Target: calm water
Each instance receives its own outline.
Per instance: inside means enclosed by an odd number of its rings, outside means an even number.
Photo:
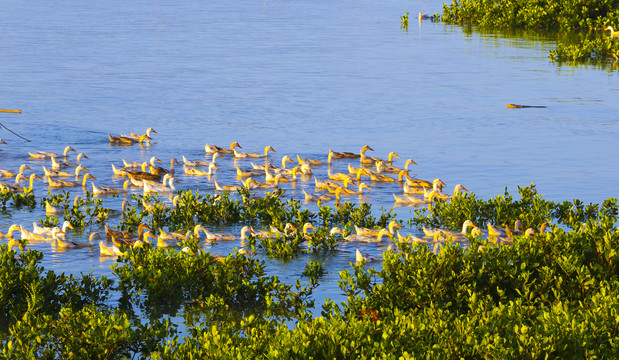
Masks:
[[[120,187],[123,180],[112,178],[111,164],[122,165],[121,159],[142,161],[156,155],[167,165],[172,157],[204,158],[204,143],[224,145],[237,140],[246,151],[259,152],[268,144],[278,150],[273,159],[278,162],[284,154],[326,159],[329,149],[355,152],[368,143],[381,158],[393,150],[402,157],[396,165],[411,157],[420,165],[412,171],[422,178],[442,178],[451,189],[457,182],[485,198],[534,182],[547,199],[597,202],[619,195],[618,181],[619,81],[616,72],[585,66],[575,68],[548,63],[548,52],[555,47],[552,35],[507,36],[496,33],[466,33],[462,28],[426,22],[419,25],[412,14],[408,33],[400,29],[400,15],[441,11],[441,1],[233,1],[186,1],[179,4],[157,1],[62,2],[9,1],[0,14],[0,108],[21,108],[24,114],[0,114],[0,123],[32,141],[25,143],[4,129],[0,134],[8,143],[0,148],[0,169],[14,169],[26,161],[41,175],[41,162],[29,161],[27,151],[44,150],[60,152],[67,144],[91,157],[83,162],[97,178],[96,183]],[[47,243],[32,246],[46,252],[45,266],[53,270],[111,275],[112,259],[99,259],[98,248],[56,252]],[[326,258],[328,275],[317,297],[319,307],[325,296],[338,299],[337,274],[354,260],[354,244]],[[155,144],[149,148],[108,146],[107,133],[143,132],[148,127],[156,128]],[[287,264],[266,260],[270,270],[292,281],[300,275],[307,256]],[[0,232],[13,223],[27,224],[45,217],[42,209],[32,212],[18,211],[0,219]],[[393,185],[377,185],[366,199],[377,208],[393,206]],[[232,160],[222,158],[216,178],[221,184],[231,184],[236,176]],[[179,187],[211,192],[215,186],[206,179],[181,177]],[[313,183],[300,183],[295,191],[286,186],[290,197],[302,199],[302,188],[313,190]],[[543,109],[506,109],[506,103],[548,106]],[[209,250],[226,255],[236,244],[218,244]],[[361,244],[362,251],[379,255],[384,247]],[[36,197],[46,196],[47,188],[38,181]],[[411,209],[398,208],[401,219],[410,219]],[[333,171],[343,171],[347,162],[337,162]],[[104,203],[119,207],[119,199],[106,199]],[[326,168],[315,171],[324,179]],[[249,167],[249,161],[240,161],[241,168]]]

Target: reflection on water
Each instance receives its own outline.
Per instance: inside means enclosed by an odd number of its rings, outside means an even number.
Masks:
[[[459,182],[484,199],[534,182],[547,199],[600,202],[619,193],[616,179],[619,88],[616,74],[591,66],[570,67],[553,65],[546,59],[556,40],[556,34],[485,33],[426,21],[409,25],[408,33],[400,30],[400,16],[406,11],[435,13],[441,10],[441,1],[391,2],[268,1],[206,2],[188,1],[177,4],[144,1],[83,3],[71,2],[58,9],[43,1],[17,2],[0,14],[3,27],[0,56],[1,108],[21,108],[24,114],[0,114],[0,122],[33,141],[26,143],[4,130],[0,134],[9,144],[0,147],[0,167],[14,169],[26,162],[41,175],[43,162],[28,160],[27,151],[42,150],[60,151],[69,144],[90,157],[84,163],[97,178],[96,183],[121,188],[122,180],[112,177],[111,164],[120,166],[123,160],[144,161],[155,155],[167,164],[172,157],[204,158],[204,143],[224,145],[237,140],[247,151],[256,152],[271,144],[277,151],[272,158],[278,162],[285,155],[325,159],[329,150],[356,151],[368,143],[379,157],[394,151],[401,156],[396,165],[411,157],[419,164],[412,172],[425,179],[441,178],[450,187]],[[113,259],[100,259],[95,247],[59,252],[46,243],[31,245],[46,253],[45,267],[73,273],[92,271],[109,276]],[[354,247],[346,247],[320,260],[327,262],[327,278],[318,289],[318,305],[325,296],[338,299],[337,274],[354,260]],[[144,131],[149,126],[157,130],[152,147],[110,146],[106,134]],[[0,230],[5,231],[11,223],[29,224],[45,216],[42,208],[14,210],[0,217]],[[290,281],[298,278],[307,259],[303,256],[287,264],[266,259],[269,269]],[[372,203],[376,212],[393,206],[393,186],[376,185],[364,200]],[[204,178],[180,177],[179,187],[212,192],[215,185]],[[234,162],[223,159],[215,179],[228,185],[235,182]],[[311,183],[302,183],[294,190],[287,185],[289,197],[303,200],[302,188],[313,189]],[[225,255],[238,243],[213,245],[212,252]],[[506,103],[547,106],[543,109],[506,109]],[[104,198],[104,205],[120,209],[121,198]],[[380,255],[383,247],[368,244],[361,251]],[[46,187],[37,182],[35,191],[38,200],[47,195]],[[408,208],[397,208],[400,219],[407,220],[413,212]],[[333,171],[346,171],[347,162],[337,162]],[[325,177],[326,167],[314,174]],[[249,168],[249,160],[239,164]]]

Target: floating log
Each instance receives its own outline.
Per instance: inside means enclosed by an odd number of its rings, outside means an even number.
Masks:
[[[537,106],[525,105],[509,104],[508,102],[507,107],[508,108],[546,108],[546,106]]]

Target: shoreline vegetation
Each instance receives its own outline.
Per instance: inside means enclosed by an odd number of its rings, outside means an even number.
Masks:
[[[480,29],[489,30],[530,30],[552,32],[562,35],[557,42],[557,48],[550,51],[549,57],[550,61],[560,63],[564,62],[601,64],[606,62],[619,60],[619,33],[612,31],[619,28],[619,0],[585,0],[563,1],[544,0],[536,1],[506,0],[454,0],[451,4],[443,3],[443,13],[432,16],[432,20],[464,26],[475,26]]]
[[[533,184],[519,189],[519,199],[508,193],[484,201],[471,193],[460,193],[449,199],[435,199],[432,207],[416,210],[408,226],[442,233],[432,241],[394,237],[391,247],[384,252],[380,271],[363,260],[340,272],[339,286],[347,299],[341,303],[314,304],[311,295],[324,274],[323,263],[309,259],[300,280],[292,286],[265,274],[264,263],[251,257],[256,250],[281,260],[310,254],[334,254],[343,237],[329,230],[337,225],[347,233],[355,226],[381,229],[394,219],[390,210],[378,218],[371,216],[371,205],[346,203],[333,209],[322,205],[316,213],[301,209],[298,201],[284,200],[283,190],[271,191],[261,198],[252,197],[248,189],[226,192],[211,196],[181,190],[174,209],[154,195],[132,195],[137,205],[124,210],[119,227],[134,231],[142,222],[155,231],[165,226],[183,231],[191,230],[195,224],[273,224],[283,235],[266,240],[250,234],[246,240],[247,252],[235,251],[227,257],[216,257],[201,249],[192,233],[177,246],[156,246],[146,241],[139,246],[120,244],[120,255],[112,268],[116,281],[90,274],[74,277],[47,271],[39,265],[44,254],[28,248],[25,240],[0,245],[2,358],[153,358],[421,358],[569,358],[612,357],[619,349],[619,232],[617,226],[619,207],[616,198],[588,206],[577,200],[558,203],[543,199]],[[81,202],[71,202],[67,192],[36,201],[30,192],[9,195],[4,191],[3,209],[51,205],[64,208],[79,232],[101,220],[106,211],[89,192]],[[314,223],[316,231],[286,233],[286,223],[300,229],[306,221]],[[457,233],[466,219],[479,226],[463,235]],[[184,330],[181,336],[171,317],[181,314]],[[308,313],[314,307],[322,308],[321,316]],[[505,225],[520,222],[521,232]],[[58,223],[58,217],[48,216],[44,222]]]

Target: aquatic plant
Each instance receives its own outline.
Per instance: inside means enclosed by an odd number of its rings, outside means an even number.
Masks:
[[[549,57],[551,61],[605,62],[609,60],[616,60],[619,53],[619,39],[612,37],[605,40],[603,30],[609,25],[619,24],[619,1],[598,0],[594,1],[580,0],[565,2],[559,2],[547,0],[539,1],[527,1],[509,0],[505,1],[491,0],[455,0],[450,4],[443,4],[443,14],[436,14],[435,18],[449,24],[472,25],[485,29],[525,29],[571,33],[596,31],[592,38],[579,39],[574,43],[566,43],[558,42],[557,49],[551,51]]]
[[[406,12],[405,14],[400,17],[401,23],[401,29],[405,31],[408,31],[409,19],[409,12]]]

